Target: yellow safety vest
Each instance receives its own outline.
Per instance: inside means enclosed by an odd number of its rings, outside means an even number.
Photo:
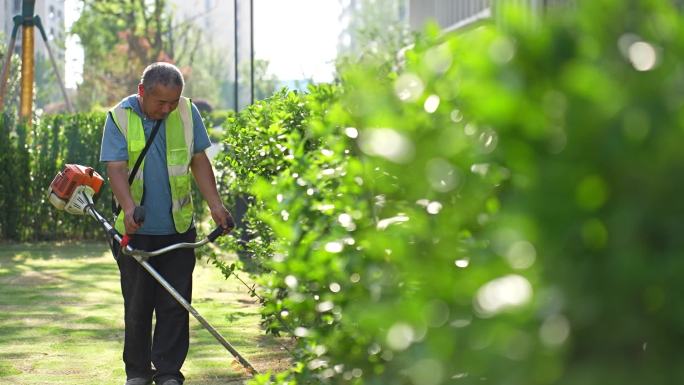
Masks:
[[[193,222],[193,210],[191,184],[191,176],[189,170],[190,163],[193,153],[193,128],[191,100],[182,96],[178,107],[168,115],[165,121],[167,165],[172,202],[172,215],[177,233],[183,233],[190,229]],[[110,111],[115,123],[127,141],[129,174],[146,144],[145,134],[141,117],[129,108],[124,108],[119,105]],[[143,197],[144,163],[144,158],[130,187],[133,200],[139,205]],[[116,217],[115,228],[119,233],[124,234],[123,211]]]

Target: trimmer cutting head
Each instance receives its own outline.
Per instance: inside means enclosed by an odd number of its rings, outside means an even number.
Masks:
[[[92,203],[92,196],[98,194],[104,182],[103,178],[91,167],[72,164],[67,164],[62,171],[58,173],[51,183],[48,194],[50,202],[58,209],[66,211],[72,214],[84,215],[87,206]]]

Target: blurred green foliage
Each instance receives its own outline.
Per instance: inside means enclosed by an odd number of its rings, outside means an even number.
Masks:
[[[445,37],[434,26],[406,53],[402,70],[387,76],[370,66],[350,68],[342,76],[340,91],[324,98],[313,88],[302,103],[280,95],[236,116],[228,135],[233,155],[223,161],[235,192],[253,194],[257,209],[251,215],[266,226],[254,230],[256,235],[269,234],[270,248],[259,257],[266,270],[260,277],[266,324],[272,332],[287,330],[298,338],[293,369],[276,377],[259,376],[251,383],[408,384],[674,384],[684,377],[680,347],[684,331],[680,277],[684,272],[680,226],[683,209],[676,175],[684,166],[682,153],[684,68],[679,59],[684,53],[684,23],[673,3],[664,0],[622,1],[589,1],[534,17],[517,9],[501,10],[505,27],[482,25]]]

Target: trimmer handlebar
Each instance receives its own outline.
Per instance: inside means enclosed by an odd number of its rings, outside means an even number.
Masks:
[[[120,244],[122,253],[132,256],[140,262],[144,261],[151,257],[156,256],[174,250],[184,248],[198,248],[210,242],[214,242],[218,237],[226,233],[226,232],[220,225],[205,238],[197,242],[191,243],[186,242],[174,244],[154,251],[147,251],[135,249],[128,244],[130,240],[129,235],[122,235],[110,224],[106,218],[97,211],[90,200],[90,204],[86,208],[86,212],[99,222],[110,235]],[[144,220],[145,214],[143,206],[137,206],[134,212],[134,220]],[[83,197],[89,199],[86,193]]]
[[[208,241],[213,243],[217,238],[224,234],[225,234],[225,229],[220,226],[219,226],[211,232],[207,237]]]
[[[193,243],[185,242],[175,244],[153,251],[147,251],[135,249],[128,245],[122,248],[122,253],[143,259],[163,254],[170,251],[185,248],[198,248],[211,242],[213,243],[219,236],[225,234],[225,230],[220,226],[219,226],[211,232],[208,236],[201,240]]]
[[[140,223],[144,222],[145,218],[145,210],[143,206],[136,206],[134,210],[133,218],[135,222],[139,224]]]

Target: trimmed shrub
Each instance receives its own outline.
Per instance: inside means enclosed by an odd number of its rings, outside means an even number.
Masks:
[[[0,160],[3,182],[0,194],[5,210],[1,222],[2,238],[10,240],[101,239],[103,232],[88,220],[56,210],[49,203],[47,194],[51,181],[67,162],[92,166],[106,178],[106,173],[99,163],[99,151],[104,115],[97,113],[82,113],[70,115],[50,115],[42,118],[30,127],[23,124],[17,124],[10,118],[6,116],[2,120],[3,141],[2,156]],[[103,213],[109,213],[111,202],[109,188],[105,185],[97,202],[97,208]]]

